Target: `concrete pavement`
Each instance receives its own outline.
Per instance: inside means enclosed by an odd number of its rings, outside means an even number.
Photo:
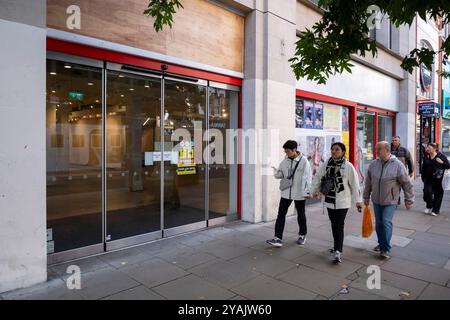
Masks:
[[[342,265],[333,265],[328,249],[332,247],[331,229],[327,214],[323,214],[322,205],[318,203],[307,207],[308,230],[307,243],[303,248],[296,245],[297,233],[296,217],[292,216],[287,218],[283,248],[271,248],[264,242],[273,236],[274,222],[255,224],[235,222],[226,225],[105,254],[49,267],[49,282],[32,287],[1,294],[0,299],[233,299],[335,299],[339,300],[360,299],[450,299],[450,192],[445,195],[441,214],[438,218],[424,215],[420,181],[416,181],[416,204],[410,212],[400,206],[395,215],[392,259],[382,260],[371,249],[376,243],[375,233],[369,240],[360,237],[362,215],[351,209],[347,217],[343,261]],[[68,290],[65,280],[70,276],[66,272],[68,265],[79,265],[82,274],[80,290]],[[368,277],[367,268],[370,264],[381,267],[381,289],[369,289],[365,283]]]

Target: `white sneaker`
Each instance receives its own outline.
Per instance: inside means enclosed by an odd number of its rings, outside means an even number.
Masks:
[[[433,212],[431,212],[430,215],[433,216],[437,216],[437,214]]]
[[[342,262],[341,258],[341,254],[340,252],[336,250],[333,255],[334,255],[334,259],[333,262],[334,264],[338,264]]]
[[[430,208],[426,208],[424,211],[425,214],[430,214],[432,211],[432,209]]]

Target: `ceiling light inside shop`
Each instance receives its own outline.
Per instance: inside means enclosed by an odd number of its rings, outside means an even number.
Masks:
[[[68,69],[73,68],[69,65],[64,65],[64,68]]]
[[[91,86],[95,85],[91,82],[88,82],[89,87],[90,86]]]
[[[150,120],[150,118],[147,118],[143,124],[144,127]]]
[[[130,88],[129,91],[134,91],[134,88]]]
[[[124,97],[124,95],[122,94],[119,96]]]
[[[121,74],[119,74],[119,78],[122,78],[125,77]]]
[[[50,72],[50,75],[56,75],[58,73],[54,72]]]

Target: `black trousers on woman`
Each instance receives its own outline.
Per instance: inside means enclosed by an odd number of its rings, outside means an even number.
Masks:
[[[285,225],[285,220],[288,209],[291,204],[293,200],[283,198],[280,199],[278,214],[275,226],[275,237],[282,239]],[[295,205],[297,212],[297,219],[299,227],[299,235],[306,235],[307,233],[306,219],[305,210],[305,200],[295,200]]]
[[[334,250],[342,253],[343,249],[344,233],[344,228],[345,220],[348,209],[333,209],[327,208],[329,217],[331,222],[332,232],[334,240]]]
[[[436,179],[430,178],[432,179],[425,179],[424,182],[424,193],[423,191],[424,200],[428,209],[432,209],[432,212],[439,215],[444,193],[442,186],[442,179]]]

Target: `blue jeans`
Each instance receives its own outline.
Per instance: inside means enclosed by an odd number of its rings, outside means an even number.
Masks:
[[[381,252],[382,251],[388,253],[390,252],[391,248],[390,242],[392,237],[393,227],[392,221],[394,213],[398,205],[380,205],[374,204],[375,217],[376,223],[376,231]]]

